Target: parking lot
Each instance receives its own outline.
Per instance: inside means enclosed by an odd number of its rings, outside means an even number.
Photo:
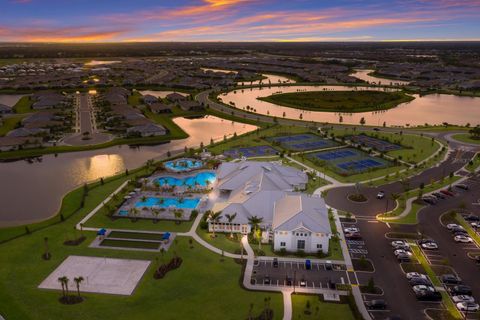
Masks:
[[[278,261],[278,266],[275,268],[273,261],[256,260],[254,266],[252,276],[252,283],[261,285],[280,286],[294,286],[312,288],[329,288],[334,289],[336,284],[348,284],[348,279],[344,265],[333,265],[311,262],[311,270],[307,270],[305,262],[293,261]]]

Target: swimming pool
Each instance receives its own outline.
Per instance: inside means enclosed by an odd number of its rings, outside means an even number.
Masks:
[[[148,197],[143,201],[139,201],[135,203],[135,207],[140,208],[146,207],[150,208],[155,206],[161,208],[169,208],[171,207],[181,209],[195,209],[198,205],[200,201],[200,198],[189,198],[181,199],[176,197],[168,198],[152,197]]]
[[[178,160],[174,160],[166,162],[165,161],[164,167],[170,170],[179,172],[184,171],[188,171],[196,169],[203,167],[203,162],[199,160],[191,159],[176,159]]]
[[[204,187],[209,184],[213,184],[216,180],[216,174],[213,172],[201,172],[193,176],[189,176],[184,178],[179,178],[168,176],[156,178],[155,181],[158,182],[160,186],[178,186],[193,187],[197,185]]]

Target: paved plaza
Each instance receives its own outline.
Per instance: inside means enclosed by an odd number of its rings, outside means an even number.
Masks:
[[[73,278],[81,276],[85,279],[80,286],[81,292],[102,293],[124,295],[131,295],[150,263],[150,261],[141,260],[119,259],[96,257],[74,256],[68,256],[38,287],[42,289],[52,289],[61,290],[61,285],[57,278],[65,276],[69,278],[69,288],[75,291],[75,284]]]

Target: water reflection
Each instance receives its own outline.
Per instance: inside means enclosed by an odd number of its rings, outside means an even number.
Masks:
[[[210,142],[210,139],[219,140],[223,139],[224,135],[242,134],[257,129],[252,125],[238,123],[211,116],[199,119],[177,118],[173,120],[190,135],[187,139],[173,141],[165,144],[154,146],[143,146],[139,148],[132,148],[126,145],[113,147],[105,149],[54,155],[45,155],[42,162],[30,164],[25,161],[20,161],[8,163],[0,163],[0,227],[30,222],[47,218],[57,212],[64,194],[70,190],[86,182],[104,177],[143,165],[146,161],[164,155],[169,151],[182,150],[185,146],[190,147],[198,146],[202,142],[206,144]]]
[[[475,124],[480,121],[480,98],[465,97],[441,94],[434,94],[425,96],[413,95],[415,100],[400,105],[392,109],[382,111],[355,113],[344,113],[309,111],[285,107],[258,100],[257,97],[265,97],[277,93],[285,93],[301,91],[346,90],[352,90],[351,87],[339,86],[282,86],[276,87],[253,88],[242,90],[233,91],[220,96],[223,102],[231,104],[240,109],[253,108],[256,113],[284,118],[321,122],[353,124],[359,124],[361,119],[365,119],[367,125],[376,125],[380,126],[384,123],[388,126],[412,126],[428,124],[441,124],[445,121],[454,124],[464,125],[468,123]],[[355,87],[353,90],[385,90],[381,88],[369,88]]]
[[[408,81],[404,81],[385,78],[370,75],[368,74],[374,72],[374,70],[356,70],[355,72],[350,75],[353,76],[357,78],[372,84],[396,85],[408,85],[409,83]]]

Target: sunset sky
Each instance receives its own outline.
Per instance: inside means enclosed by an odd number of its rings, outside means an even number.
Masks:
[[[101,42],[136,41],[343,41],[414,40],[480,40],[480,0],[393,0],[389,1],[355,0],[198,0],[97,0],[0,0],[0,41]]]

